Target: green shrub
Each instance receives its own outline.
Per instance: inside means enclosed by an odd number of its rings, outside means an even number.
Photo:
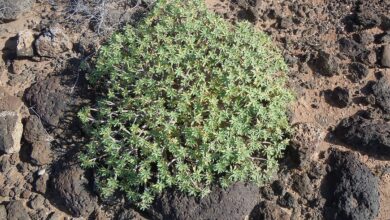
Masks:
[[[148,207],[156,195],[169,187],[175,187],[191,195],[207,195],[212,184],[219,184],[225,187],[237,181],[249,181],[259,184],[270,179],[278,165],[277,160],[288,142],[286,134],[290,129],[285,109],[293,97],[285,85],[286,77],[284,73],[286,66],[281,56],[267,35],[256,31],[249,23],[240,23],[235,27],[207,10],[202,0],[170,0],[157,3],[150,16],[136,27],[128,27],[121,33],[115,34],[107,45],[101,49],[97,62],[96,71],[89,76],[90,84],[102,93],[96,106],[87,108],[80,112],[80,118],[88,126],[91,136],[91,140],[81,157],[82,165],[96,169],[97,182],[103,196],[109,196],[118,191],[126,193],[129,199],[143,208]]]

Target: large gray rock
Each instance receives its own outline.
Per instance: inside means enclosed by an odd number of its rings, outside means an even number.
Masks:
[[[33,2],[32,0],[1,0],[0,3],[0,21],[10,21],[15,20],[18,18],[20,14],[27,11],[31,9]]]
[[[45,57],[55,57],[64,52],[68,51],[72,49],[72,44],[62,28],[59,26],[53,26],[55,27],[51,27],[38,38],[35,43],[36,48],[39,55]]]
[[[78,166],[73,165],[65,168],[61,167],[58,173],[52,180],[51,185],[52,183],[53,194],[58,197],[55,201],[60,201],[65,209],[69,212],[76,217],[87,217],[94,211],[97,206],[97,197],[90,192],[88,188],[88,181],[84,175],[84,171]]]

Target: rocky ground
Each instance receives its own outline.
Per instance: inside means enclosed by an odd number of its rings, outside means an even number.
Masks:
[[[290,116],[296,132],[282,161],[281,169],[273,182],[259,189],[251,184],[238,183],[224,190],[216,187],[210,195],[203,199],[189,197],[173,190],[168,191],[158,198],[149,210],[140,213],[121,196],[103,200],[96,195],[93,180],[93,172],[80,169],[76,157],[86,140],[77,117],[78,110],[93,99],[93,93],[86,83],[85,76],[93,64],[95,53],[111,32],[126,22],[131,23],[140,19],[148,10],[148,1],[129,3],[125,1],[102,1],[104,5],[91,1],[3,0],[0,6],[0,219],[164,219],[371,219],[390,220],[390,75],[390,2],[383,0],[362,1],[352,0],[206,0],[209,8],[232,22],[246,20],[270,35],[280,47],[289,66],[290,86],[296,91],[297,99],[291,107]]]

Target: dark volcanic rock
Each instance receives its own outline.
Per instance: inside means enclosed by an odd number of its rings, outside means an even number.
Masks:
[[[268,186],[261,187],[260,191],[263,198],[268,200],[272,200],[275,195],[271,187],[267,185]]]
[[[348,106],[350,102],[350,98],[349,91],[347,88],[336,87],[332,92],[330,98],[331,100],[328,102],[335,106],[340,108],[344,108]]]
[[[320,51],[317,56],[313,63],[314,70],[320,74],[326,76],[330,77],[334,75],[338,72],[339,66],[337,59],[335,57],[328,53],[323,51]]]
[[[308,173],[309,178],[312,179],[319,179],[323,177],[326,173],[326,168],[324,164],[313,161],[311,165],[311,167]]]
[[[374,66],[376,64],[377,60],[377,56],[375,52],[370,50],[365,50],[356,57],[358,61],[370,66]]]
[[[383,77],[378,80],[378,81],[373,87],[373,95],[374,93],[376,103],[382,108],[385,112],[390,113],[390,82],[389,77]]]
[[[348,38],[343,38],[339,40],[339,46],[340,52],[352,59],[355,60],[357,60],[360,55],[364,53],[367,53],[367,49],[366,49],[360,44],[353,40],[347,39]]]
[[[375,38],[373,34],[365,32],[362,32],[358,34],[355,37],[357,42],[360,43],[367,45],[374,42],[375,40]]]
[[[279,180],[275,180],[277,181],[274,181],[271,185],[273,191],[275,195],[282,195],[284,191],[284,187],[282,182]]]
[[[350,63],[348,68],[349,70],[350,77],[353,82],[358,82],[366,77],[369,73],[369,69],[363,64],[355,62],[351,63]]]
[[[63,168],[57,170],[57,175],[52,179],[51,184],[52,194],[57,197],[55,200],[61,202],[65,209],[73,215],[77,217],[83,216],[84,217],[88,216],[94,211],[97,206],[97,197],[91,194],[87,187],[88,187],[88,180],[84,176],[84,171],[78,166],[73,165],[69,167]]]
[[[381,24],[381,19],[377,13],[373,10],[369,10],[371,9],[367,7],[361,7],[364,5],[361,5],[359,9],[359,11],[356,15],[356,19],[357,23],[361,28],[366,29],[372,28]]]
[[[8,203],[6,207],[7,211],[7,220],[29,220],[30,218],[22,201],[10,201],[12,202]]]
[[[343,219],[343,220],[364,219],[370,220],[375,218],[379,211],[379,196],[377,179],[370,171],[367,166],[360,162],[355,155],[350,152],[343,152],[334,150],[329,157],[328,163],[331,167],[331,170],[325,178],[323,185],[325,189],[324,193],[327,200],[325,205],[324,212],[326,219],[334,220]]]
[[[377,157],[382,158],[380,157],[390,158],[390,125],[384,121],[378,120],[374,120],[367,118],[362,112],[348,118],[342,120],[339,124],[334,131],[334,135],[341,141],[355,149],[371,154]]]
[[[253,210],[250,215],[250,219],[253,220],[280,220],[289,219],[289,216],[278,206],[274,203],[265,201],[266,202],[262,202],[256,206]],[[228,218],[231,219],[235,219],[233,218]]]
[[[278,199],[278,201],[277,201],[280,206],[287,208],[293,208],[295,204],[295,199],[291,193],[287,192],[284,196]]]
[[[69,96],[67,95],[68,89],[61,85],[61,81],[60,77],[55,76],[39,82],[33,85],[28,91],[25,96],[26,100],[35,110],[41,117],[42,120],[46,123],[53,126],[57,126],[60,120],[60,119],[68,108],[69,100]]]
[[[283,29],[287,29],[293,27],[291,26],[295,26],[294,25],[293,21],[291,17],[282,17],[280,18],[279,19],[279,28]]]
[[[299,175],[297,174],[292,177],[292,182],[293,180],[292,186],[293,190],[297,192],[303,197],[307,199],[313,194],[313,187],[310,181],[310,179],[306,173],[302,174],[304,175]]]
[[[153,210],[150,212],[154,219],[234,219],[244,219],[245,216],[249,215],[251,211],[256,205],[260,197],[259,187],[253,185],[237,183],[226,189],[222,189],[218,188],[213,190],[209,195],[199,200],[195,198],[184,195],[176,191],[168,191],[159,198],[157,198],[153,205]]]
[[[140,214],[135,211],[131,209],[126,209],[124,210],[123,210],[119,213],[115,219],[120,220],[130,220],[128,219],[137,220],[147,220],[140,215]]]

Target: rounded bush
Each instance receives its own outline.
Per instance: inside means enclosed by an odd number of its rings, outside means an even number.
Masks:
[[[290,129],[285,109],[293,97],[286,87],[285,64],[282,57],[267,35],[257,31],[249,23],[240,23],[234,26],[207,10],[202,0],[166,0],[158,2],[149,16],[136,27],[127,27],[123,32],[113,35],[111,41],[102,48],[97,61],[96,70],[89,77],[92,86],[98,91],[102,91],[96,105],[86,108],[80,112],[80,118],[87,126],[92,139],[81,156],[82,165],[95,168],[98,186],[104,196],[109,196],[116,192],[125,192],[128,198],[142,208],[148,207],[156,195],[169,187],[174,187],[191,195],[206,195],[214,183],[225,187],[236,181],[249,181],[260,184],[268,180],[277,168],[277,160],[288,142],[287,133]]]

